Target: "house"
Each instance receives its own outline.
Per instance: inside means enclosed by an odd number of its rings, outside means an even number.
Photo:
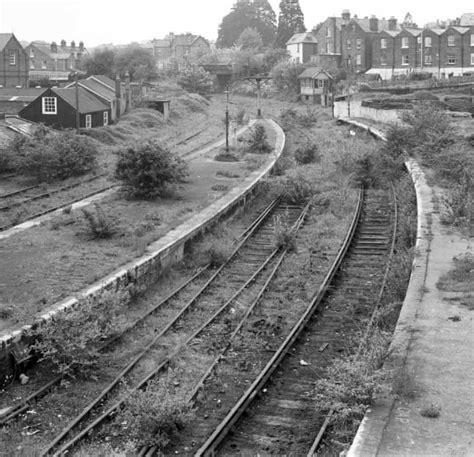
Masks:
[[[87,53],[87,51],[82,41],[77,45],[73,40],[68,47],[66,40],[62,40],[59,46],[55,42],[49,43],[42,41],[35,41],[29,44],[25,49],[29,59],[29,65],[30,81],[38,81],[47,80],[58,83],[68,81],[70,74],[78,68],[81,60]]]
[[[47,89],[39,96],[19,112],[19,116],[23,118],[34,122],[41,123],[56,129],[77,128],[77,120],[79,120],[79,128],[90,128],[104,126],[108,125],[111,118],[111,110],[110,105],[101,100],[82,87],[72,88],[51,88]],[[77,119],[77,113],[79,113],[79,119]]]
[[[4,87],[0,89],[0,113],[7,114],[16,115],[26,106],[38,97],[44,90],[44,88],[31,88],[23,87],[19,88],[13,87]]]
[[[318,44],[317,40],[315,36],[312,32],[307,32],[303,33],[296,33],[288,40],[286,44],[286,48],[289,54],[292,61],[296,63],[304,63],[309,62],[312,56],[318,54]]]
[[[298,77],[300,84],[301,98],[303,102],[320,104],[325,107],[332,106],[333,77],[327,70],[317,67],[310,67],[303,71]]]
[[[104,75],[92,75],[84,79],[78,80],[78,85],[110,106],[111,114],[110,122],[114,122],[119,119],[122,115],[130,109],[131,105],[130,82],[128,77],[125,83],[122,83],[118,76],[115,81]],[[75,87],[75,81],[64,86],[67,88]]]
[[[19,86],[23,87],[27,87],[28,83],[29,68],[28,65],[28,56],[20,43],[13,33],[0,33],[0,85],[4,87],[15,87]]]

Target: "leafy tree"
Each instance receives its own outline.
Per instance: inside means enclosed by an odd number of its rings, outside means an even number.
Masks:
[[[295,95],[299,93],[300,85],[298,78],[305,68],[304,65],[295,63],[290,61],[284,61],[279,63],[271,70],[270,74],[273,84],[279,91],[289,95]]]
[[[114,79],[115,57],[115,50],[108,48],[104,48],[95,50],[93,54],[86,57],[82,64],[84,71],[86,71],[88,75],[106,75]]]
[[[135,43],[133,43],[128,46],[117,53],[115,59],[115,71],[123,77],[128,72],[131,80],[137,80],[150,79],[156,77],[157,73],[156,65],[153,57],[150,52]]]
[[[139,142],[119,150],[117,153],[119,158],[118,159],[115,171],[116,178],[122,181],[125,187],[131,195],[142,198],[153,198],[159,196],[165,196],[172,186],[181,181],[188,174],[186,163],[156,142],[156,141],[149,140]]]
[[[273,43],[276,35],[276,16],[270,4],[267,0],[262,0],[256,3],[239,3],[233,7],[230,13],[224,17],[219,27],[218,36],[216,46],[223,48],[229,48],[235,45],[243,31],[248,28],[254,28],[261,36],[263,45],[267,46]]]
[[[205,71],[202,67],[195,68],[194,66],[188,66],[181,71],[178,75],[177,81],[179,85],[189,92],[193,93],[197,93],[201,95],[206,95],[210,93],[212,89],[213,83],[212,78],[209,72]]]
[[[236,44],[237,47],[242,50],[250,50],[257,51],[261,49],[263,45],[262,39],[260,33],[256,29],[248,27],[242,32],[237,41]]]
[[[300,7],[298,0],[282,0],[280,3],[280,11],[278,21],[277,35],[276,37],[275,46],[279,48],[286,48],[286,42],[290,39],[293,34],[300,32],[305,32],[306,28],[304,24],[304,16]]]

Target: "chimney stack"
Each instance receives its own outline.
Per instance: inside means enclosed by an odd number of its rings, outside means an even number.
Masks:
[[[63,38],[63,40],[61,40],[61,48],[64,48],[62,49],[66,48],[66,42]]]
[[[395,31],[397,28],[397,19],[393,16],[389,18],[388,23],[388,30],[393,31]]]
[[[75,40],[71,41],[71,45],[70,46],[73,51],[75,48],[75,41],[73,41]]]
[[[373,15],[369,20],[369,28],[371,32],[377,32],[378,30],[378,18]]]
[[[81,41],[79,43],[79,51],[82,52],[84,51],[84,43],[85,42]]]
[[[351,16],[350,11],[348,9],[344,9],[342,12],[342,18],[343,20],[348,22],[350,20]]]
[[[53,53],[57,53],[57,46],[56,42],[53,41],[51,44],[51,52]]]

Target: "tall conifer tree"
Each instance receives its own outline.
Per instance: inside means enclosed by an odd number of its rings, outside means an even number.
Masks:
[[[304,16],[299,4],[299,0],[282,0],[280,3],[280,11],[278,21],[278,25],[277,34],[275,42],[275,47],[281,48],[285,48],[287,42],[293,34],[306,31],[306,28],[304,24]]]

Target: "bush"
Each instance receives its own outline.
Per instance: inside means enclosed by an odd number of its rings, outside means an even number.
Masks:
[[[94,169],[97,164],[97,151],[89,140],[72,132],[60,133],[53,133],[41,131],[36,133],[32,139],[20,140],[15,140],[15,147],[18,151],[18,170],[22,173],[36,178],[42,182],[48,182],[65,179],[69,177],[82,175]]]
[[[247,141],[249,150],[249,152],[262,153],[266,153],[271,152],[272,148],[268,142],[267,136],[264,125],[258,124],[250,131],[249,137]]]
[[[296,247],[296,235],[289,221],[288,213],[283,215],[278,215],[274,217],[274,233],[275,247],[279,249],[285,249],[292,252]]]
[[[119,230],[119,224],[117,219],[111,216],[106,214],[102,208],[98,204],[94,204],[94,211],[86,208],[82,209],[84,224],[84,226],[81,232],[91,239],[103,239],[110,238],[116,234]]]
[[[166,196],[173,186],[180,182],[188,175],[187,166],[180,158],[173,155],[169,150],[165,149],[155,141],[147,140],[149,141],[141,141],[118,151],[118,159],[115,171],[115,175],[117,179],[121,180],[126,189],[131,195],[141,198],[153,198],[159,196]]]
[[[305,202],[312,197],[318,192],[317,182],[314,178],[314,170],[292,169],[286,173],[286,175],[278,179],[276,186],[276,194],[287,201],[297,203]]]
[[[88,378],[99,365],[100,346],[105,340],[122,331],[126,324],[124,319],[121,315],[122,308],[128,301],[128,294],[114,295],[105,292],[98,304],[94,305],[86,301],[79,304],[77,308],[68,310],[60,313],[50,320],[33,330],[30,330],[29,335],[35,341],[30,350],[35,354],[39,354],[41,360],[45,360],[51,362],[56,372],[62,375],[68,375],[73,377]]]
[[[0,149],[0,173],[5,173],[10,172],[15,170],[16,166],[15,160],[15,156],[11,149],[7,147],[5,148]]]
[[[211,75],[201,67],[196,68],[193,66],[188,66],[179,73],[177,81],[179,85],[189,92],[193,93],[197,93],[201,95],[207,95],[212,91],[213,83]]]
[[[133,391],[126,401],[123,409],[115,422],[121,425],[125,434],[137,450],[142,447],[156,446],[162,451],[170,441],[193,417],[193,412],[189,403],[186,398],[187,394],[179,385],[179,374],[170,371],[167,378],[157,380],[148,384],[145,390]]]
[[[295,151],[295,159],[297,163],[301,165],[306,164],[313,163],[320,160],[320,157],[318,153],[318,148],[316,144],[312,142],[307,142],[304,146],[298,147]]]

